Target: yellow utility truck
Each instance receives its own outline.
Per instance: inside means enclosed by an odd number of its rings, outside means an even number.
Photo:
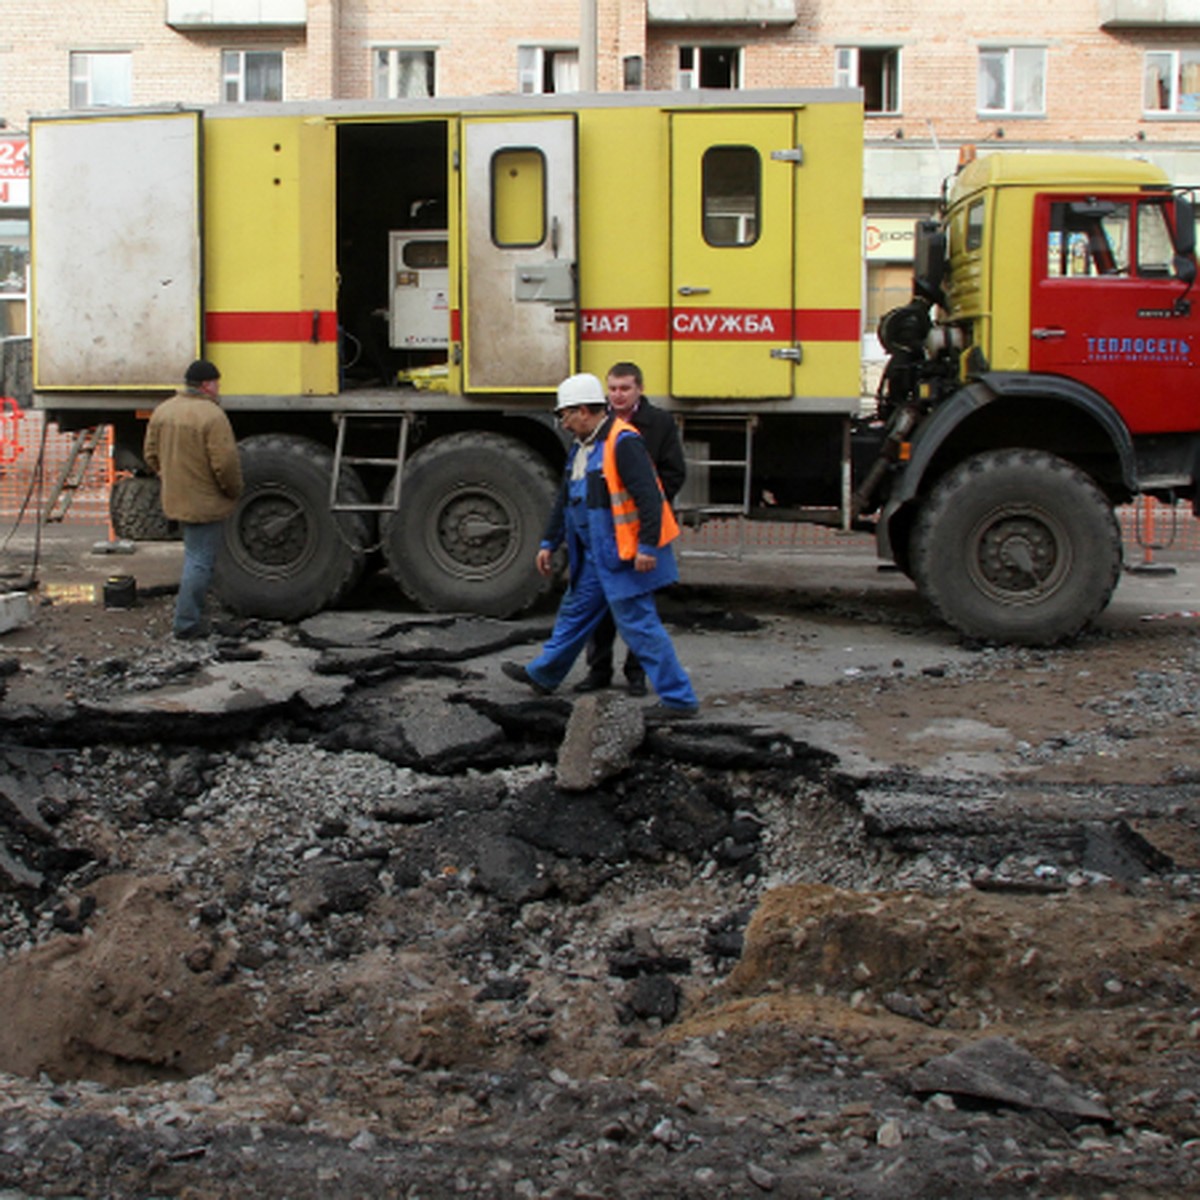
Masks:
[[[831,89],[305,103],[66,114],[31,122],[34,402],[66,430],[112,425],[120,478],[111,503],[119,537],[161,532],[156,487],[140,456],[146,416],[195,356],[216,361],[248,483],[219,557],[217,592],[236,611],[293,620],[340,601],[378,551],[397,584],[423,607],[506,616],[527,608],[547,585],[531,567],[566,448],[550,414],[552,391],[564,376],[630,359],[643,368],[648,395],[677,416],[691,463],[684,512],[866,525],[948,621],[973,636],[1047,643],[1073,634],[1106,604],[1118,575],[1121,548],[1111,507],[1146,489],[1167,497],[1196,496],[1197,436],[1191,206],[1145,163],[999,155],[965,169],[951,191],[944,222],[921,223],[914,301],[886,317],[880,331],[891,355],[877,406],[864,415],[861,394],[862,108],[858,92]],[[1155,399],[1167,374],[1179,382],[1180,397]]]

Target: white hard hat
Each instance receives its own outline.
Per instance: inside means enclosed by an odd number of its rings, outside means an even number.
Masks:
[[[582,405],[607,406],[607,397],[605,387],[595,375],[587,373],[571,375],[558,386],[555,411]]]

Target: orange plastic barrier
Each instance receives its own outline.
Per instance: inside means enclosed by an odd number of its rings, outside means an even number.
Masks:
[[[12,397],[2,396],[0,400],[0,466],[5,466],[14,462],[26,451],[21,431],[21,425],[24,415],[17,403]]]
[[[36,410],[22,410],[0,398],[0,522],[6,529],[21,515],[22,525],[33,525],[49,498],[51,490],[69,462],[77,435],[61,432],[54,423],[46,427],[43,447],[44,416]],[[109,519],[109,495],[112,479],[111,431],[106,430],[87,467],[80,485],[75,490],[62,524],[107,526]],[[39,451],[43,454],[39,469]]]

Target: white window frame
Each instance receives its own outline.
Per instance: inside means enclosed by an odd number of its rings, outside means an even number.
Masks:
[[[1182,91],[1182,86],[1185,69],[1192,69],[1200,77],[1200,46],[1175,49],[1162,49],[1147,51],[1144,57],[1143,112],[1147,117],[1180,116],[1200,120],[1200,90],[1187,92]],[[1151,87],[1153,81],[1164,81],[1167,86],[1167,104],[1161,107],[1150,106]],[[1163,72],[1155,67],[1156,63],[1166,67],[1165,78]],[[1200,80],[1195,84],[1200,89]]]
[[[886,66],[882,73],[881,85],[882,105],[878,108],[864,108],[867,115],[895,116],[901,112],[901,48],[897,46],[844,46],[835,48],[834,86],[856,88],[862,86],[861,57],[863,52],[891,55],[893,64],[890,71]],[[889,93],[893,101],[891,105],[886,104]]]
[[[728,52],[732,55],[730,91],[743,88],[744,70],[743,47],[739,45],[701,44],[678,45],[676,83],[679,90],[692,90],[700,87],[701,66],[700,57],[706,51]]]
[[[982,116],[1044,116],[1046,111],[1047,55],[1046,47],[1041,45],[985,45],[979,47],[977,74],[977,113]],[[1003,93],[998,104],[988,104],[988,84],[992,77],[984,65],[990,62],[997,63],[1001,69],[999,80]]]
[[[567,45],[530,45],[518,45],[518,93],[524,95],[552,94],[578,92],[580,88],[579,76],[580,64],[579,47]],[[556,76],[563,74],[563,86],[554,85],[548,92],[544,85],[547,68]]]
[[[69,56],[70,92],[70,108],[77,109],[129,106],[132,102],[132,53],[127,50],[90,50],[86,51],[71,51]],[[110,74],[101,68],[111,69]]]
[[[222,49],[221,54],[221,98],[224,103],[271,102],[263,97],[253,97],[248,100],[246,96],[246,60],[249,55],[269,55],[277,57],[279,61],[280,91],[279,100],[283,100],[285,93],[285,55],[281,49],[248,47],[236,49]],[[235,70],[230,69],[231,62],[237,65]]]
[[[373,46],[371,75],[374,99],[385,99],[431,97],[436,95],[436,82],[437,60],[436,47],[425,45],[392,44]],[[412,69],[419,64],[422,69],[416,73],[424,76],[425,89],[413,91],[412,86],[420,81],[413,76]]]

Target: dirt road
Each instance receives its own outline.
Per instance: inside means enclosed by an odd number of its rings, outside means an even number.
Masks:
[[[238,630],[235,636],[179,647],[166,636],[178,548],[142,546],[129,557],[91,555],[80,537],[44,549],[34,622],[0,638],[7,669],[0,1000],[4,1007],[0,1183],[12,1196],[482,1196],[1193,1197],[1200,1161],[1200,564],[1179,562],[1176,576],[1128,575],[1096,631],[1052,652],[969,647],[929,619],[907,582],[856,553],[762,561],[694,560],[662,609],[705,698],[700,722],[646,735],[623,772],[583,795],[558,790],[553,766],[574,699],[521,696],[497,667],[540,636],[536,619],[498,643],[489,631],[431,633],[370,595],[340,622]],[[133,573],[143,598],[135,609],[106,610],[71,587]],[[261,680],[280,657],[312,676],[277,703]],[[180,700],[220,674],[224,707],[197,720]],[[369,657],[352,634],[377,629]]]

